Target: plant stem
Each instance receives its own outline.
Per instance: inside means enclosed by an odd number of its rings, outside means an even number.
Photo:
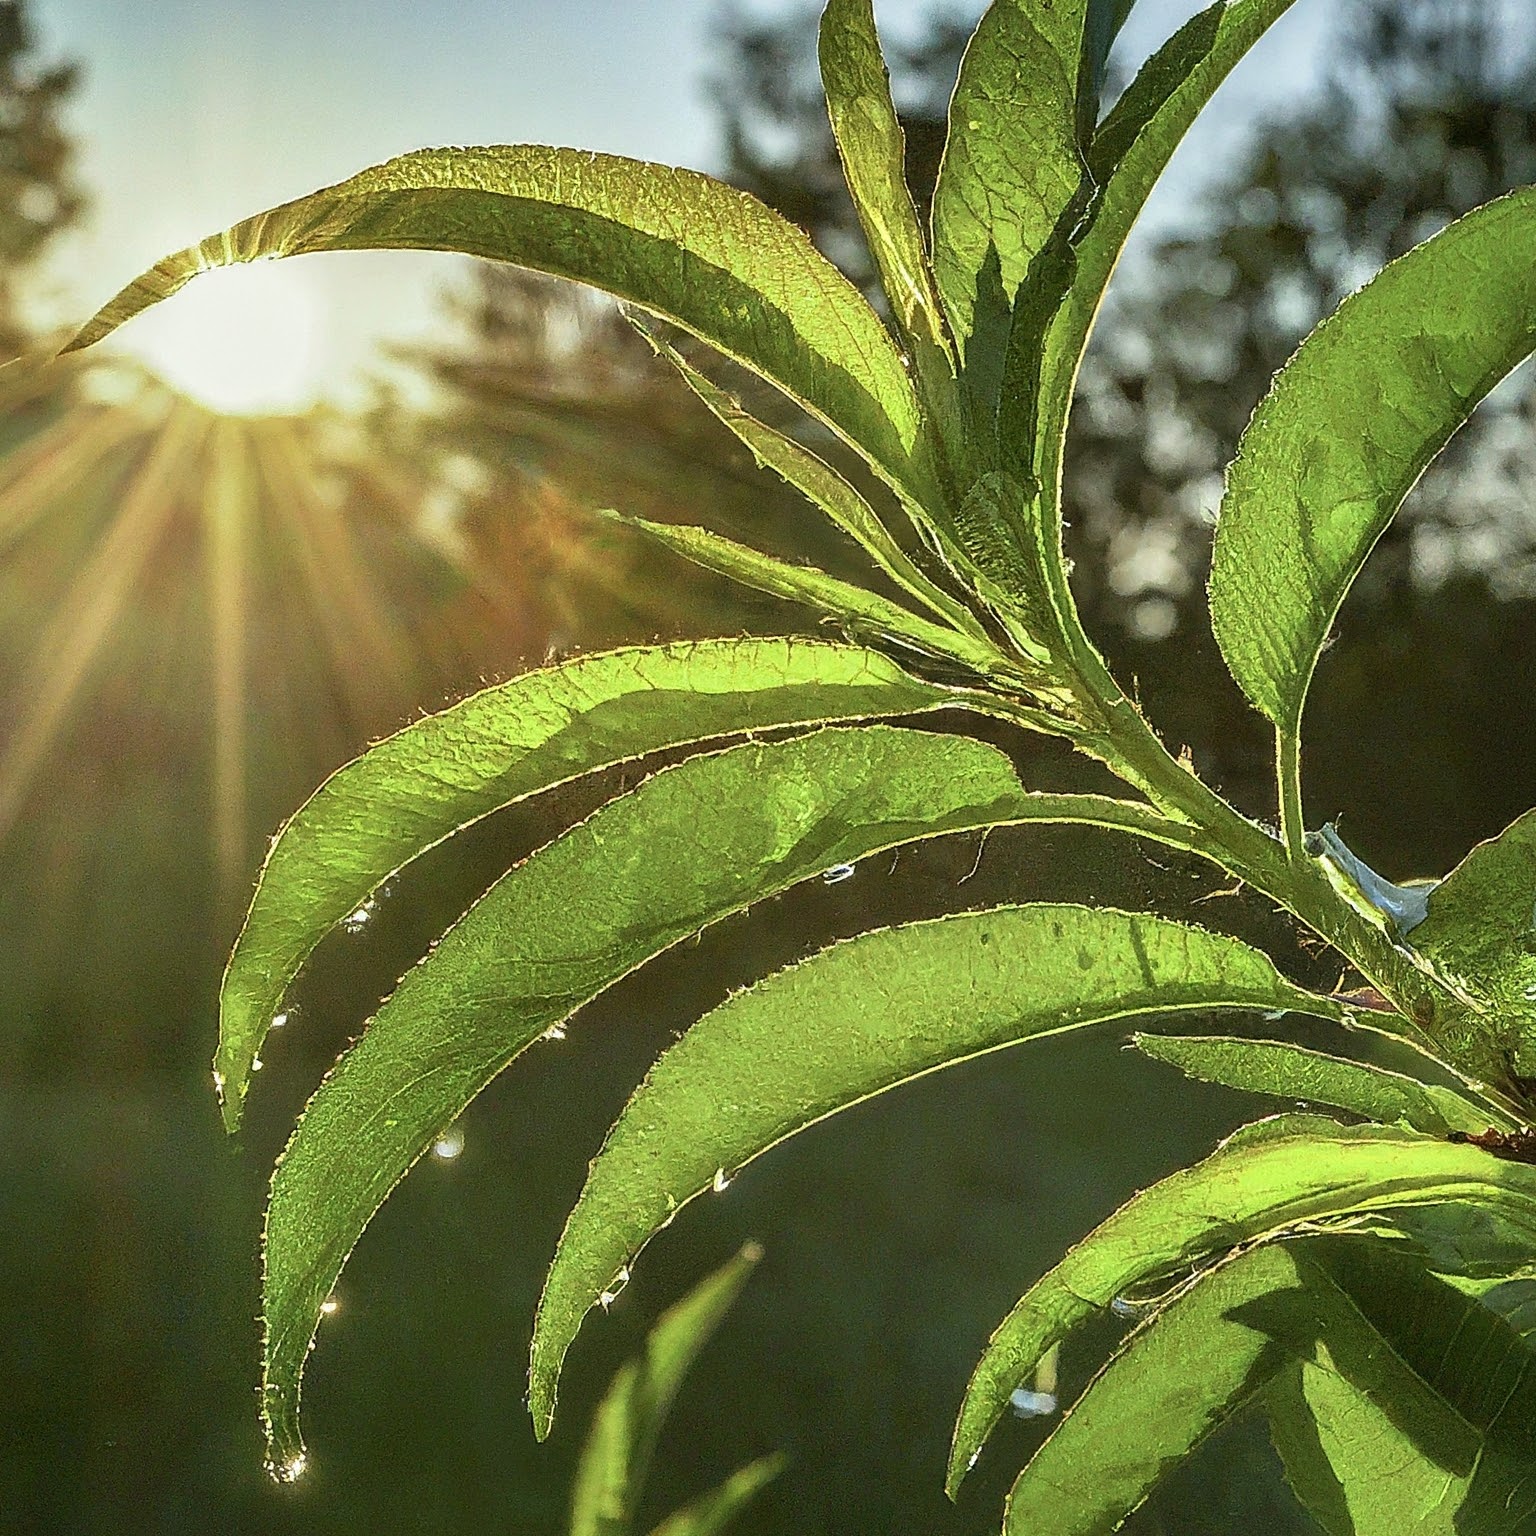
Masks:
[[[1305,829],[1302,804],[1299,731],[1276,730],[1277,747],[1278,798],[1281,839],[1291,859],[1299,863],[1305,856]]]

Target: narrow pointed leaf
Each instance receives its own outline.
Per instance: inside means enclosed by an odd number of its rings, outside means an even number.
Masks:
[[[984,639],[984,632],[962,604],[931,582],[904,551],[863,496],[831,465],[807,448],[750,415],[737,400],[697,370],[663,340],[647,333],[647,340],[666,358],[715,416],[749,448],[758,464],[775,472],[825,513],[837,527],[862,547],[893,581],[951,624],[964,629],[976,639]]]
[[[1054,508],[1062,442],[1078,369],[1107,287],[1129,233],[1178,144],[1227,75],[1294,0],[1218,0],[1188,22],[1147,61],[1093,137],[1087,155],[1095,193],[1072,240],[1072,280],[1061,306],[1036,327],[1042,341],[1036,414],[1042,456],[1036,468],[1037,479],[1050,491],[1048,510]],[[1006,444],[1018,431],[1005,419],[1000,435]],[[1018,408],[1005,400],[1005,410]]]
[[[264,212],[165,260],[122,290],[79,333],[70,347],[91,345],[207,268],[268,257],[348,249],[436,249],[491,258],[589,283],[677,323],[775,383],[841,432],[898,479],[912,485],[911,458],[919,434],[916,398],[899,353],[878,316],[801,231],[745,193],[698,173],[588,152],[532,146],[419,150],[365,171],[343,182]]]
[[[1297,737],[1307,688],[1336,613],[1370,550],[1418,478],[1484,397],[1536,344],[1536,290],[1529,278],[1536,247],[1536,189],[1527,188],[1477,209],[1394,262],[1319,325],[1280,373],[1247,429],[1230,470],[1215,540],[1210,589],[1212,620],[1227,665],[1253,704],[1291,740]]]
[[[787,1463],[787,1458],[780,1453],[763,1457],[738,1470],[720,1486],[667,1518],[651,1532],[649,1536],[719,1536],[764,1487],[779,1474]]]
[[[606,508],[599,515],[642,533],[693,563],[775,597],[813,607],[845,623],[851,630],[874,638],[899,640],[927,655],[949,657],[985,676],[1013,670],[1011,663],[990,643],[924,618],[885,597],[807,564],[792,564],[700,527],[656,522]],[[1015,671],[1014,681],[1027,681]]]
[[[891,97],[888,74],[879,44],[871,0],[830,0],[823,14],[819,36],[819,58],[830,118],[851,195],[893,314],[931,394],[943,389],[945,398],[954,367],[940,305],[915,205],[905,178],[904,136]]]
[[[664,1313],[648,1335],[644,1354],[621,1369],[599,1406],[581,1455],[573,1485],[570,1536],[629,1536],[660,1432],[682,1381],[698,1353],[724,1317],[761,1256],[761,1250],[749,1246]]]
[[[1095,797],[1025,794],[1004,753],[970,738],[873,726],[737,747],[674,765],[610,803],[502,877],[400,984],[307,1106],[273,1176],[266,1236],[264,1412],[275,1466],[302,1454],[297,1418],[299,1378],[321,1308],[351,1248],[394,1184],[491,1079],[547,1031],[563,1027],[578,1008],[647,960],[719,920],[804,880],[893,846],[944,833],[1032,820],[1102,821],[1153,837],[1178,835],[1147,809]]]
[[[919,1075],[1020,1041],[1152,1011],[1285,1007],[1331,1014],[1334,1008],[1283,981],[1267,957],[1234,940],[1146,915],[1040,904],[979,912],[863,934],[770,977],[705,1016],[656,1064],[609,1135],[568,1223],[540,1303],[533,1346],[531,1397],[536,1433],[548,1433],[560,1363],[588,1310],[617,1273],[678,1209],[727,1174],[810,1124]]]
[[[1234,1319],[1246,1304],[1301,1283],[1295,1262],[1284,1248],[1270,1245],[1239,1256],[1199,1279],[1133,1334],[1095,1379],[1017,1479],[1008,1501],[1003,1536],[1100,1536],[1117,1530],[1163,1475],[1236,1414],[1289,1362],[1287,1352],[1260,1332]]]
[[[939,291],[952,333],[970,368],[976,361],[972,351],[1001,350],[1013,296],[1082,186],[1085,168],[1076,130],[1086,0],[993,0],[967,47],[949,114],[949,133],[934,197],[934,264]]]
[[[1426,918],[1412,930],[1411,945],[1460,991],[1493,1014],[1507,1044],[1513,1049],[1530,1041],[1536,1030],[1536,813],[1527,812],[1496,837],[1479,844],[1429,895]]]
[[[1089,0],[1084,27],[1081,100],[1080,139],[1088,142],[1097,123],[1099,100],[1106,80],[1108,61],[1114,44],[1136,0]]]
[[[1093,1314],[1142,1283],[1174,1273],[1203,1256],[1305,1223],[1354,1213],[1459,1202],[1494,1211],[1536,1239],[1536,1168],[1496,1160],[1479,1150],[1387,1127],[1365,1126],[1323,1133],[1232,1139],[1204,1162],[1161,1181],[1125,1204],[1029,1290],[994,1333],[973,1375],[956,1426],[948,1483],[952,1493],[1005,1409],[1011,1392],[1028,1376],[1044,1353]]]
[[[252,1065],[289,982],[322,938],[355,911],[364,910],[373,892],[405,864],[463,827],[492,811],[574,777],[662,749],[759,728],[911,712],[943,705],[946,693],[910,677],[881,655],[861,648],[790,639],[742,639],[627,649],[581,658],[523,675],[412,724],[333,774],[281,830],[268,853],[249,914],[227,967],[222,989],[220,1041],[215,1063],[228,1127],[238,1125]]]
[[[1282,1042],[1228,1037],[1189,1037],[1137,1034],[1132,1042],[1147,1055],[1175,1066],[1190,1076],[1242,1090],[1333,1106],[1383,1124],[1400,1123],[1429,1135],[1443,1136],[1452,1130],[1478,1134],[1490,1128],[1490,1110],[1453,1090],[1415,1079],[1387,1069]]]

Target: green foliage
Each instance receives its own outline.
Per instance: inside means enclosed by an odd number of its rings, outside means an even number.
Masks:
[[[573,1487],[570,1536],[633,1536],[638,1506],[661,1429],[685,1374],[736,1298],[760,1258],[761,1250],[749,1246],[664,1313],[649,1333],[644,1354],[620,1369],[598,1409],[581,1457]],[[723,1485],[665,1519],[651,1536],[714,1536],[783,1468],[783,1457],[770,1454],[736,1471]]]
[[[1278,833],[1242,815],[1162,743],[1083,630],[1061,546],[1061,449],[1072,380],[1117,253],[1155,177],[1208,95],[1286,4],[1271,0],[1216,3],[1169,40],[1102,118],[1099,100],[1109,46],[1129,7],[1114,0],[995,0],[965,53],[926,239],[902,173],[906,151],[866,0],[832,0],[820,36],[832,127],[896,333],[795,229],[746,196],[692,174],[566,151],[519,148],[420,152],[250,220],[166,261],[127,288],[76,338],[85,346],[215,263],[354,246],[431,246],[486,255],[593,283],[677,324],[771,382],[841,436],[891,494],[876,501],[685,362],[683,374],[726,425],[875,559],[897,597],[720,536],[615,514],[698,564],[821,611],[860,645],[736,642],[595,656],[504,686],[384,742],[326,785],[277,839],[225,987],[220,1058],[236,1115],[262,1032],[307,953],[405,862],[500,805],[599,767],[669,748],[695,751],[627,790],[501,877],[406,976],[308,1104],[273,1178],[266,1242],[264,1414],[275,1468],[302,1466],[298,1386],[323,1302],[354,1243],[395,1183],[495,1074],[638,966],[748,905],[918,839],[1031,821],[1082,822],[1165,844],[1227,871],[1288,912],[1355,974],[1352,990],[1319,997],[1238,940],[1153,915],[1065,905],[1001,905],[858,935],[753,985],[706,1014],[657,1062],[613,1128],[569,1220],[536,1318],[530,1400],[538,1433],[549,1431],[562,1357],[587,1315],[682,1206],[785,1138],[898,1083],[1003,1046],[1100,1022],[1246,1009],[1328,1021],[1337,1048],[1231,1036],[1140,1037],[1142,1049],[1213,1081],[1323,1103],[1366,1124],[1319,1115],[1260,1121],[1129,1201],[1026,1293],[983,1354],[956,1429],[952,1490],[1021,1383],[1092,1318],[1130,1306],[1143,1315],[1018,1479],[1005,1530],[1112,1531],[1206,1437],[1246,1407],[1269,1414],[1298,1495],[1330,1530],[1440,1524],[1479,1535],[1525,1528],[1531,1354],[1515,1325],[1480,1297],[1536,1263],[1531,1085],[1512,1069],[1533,1028],[1523,1000],[1532,909],[1522,822],[1414,904],[1351,854],[1333,829],[1305,832],[1299,722],[1324,639],[1357,571],[1415,479],[1483,396],[1536,342],[1526,290],[1529,191],[1467,215],[1389,267],[1313,333],[1254,417],[1230,476],[1211,584],[1213,618],[1231,673],[1275,728]],[[588,1529],[632,1517],[632,1474],[686,1354],[657,1347],[610,1399],[577,1500]],[[1133,798],[1026,793],[1005,755],[956,724],[966,714],[1061,738],[1120,777]],[[1349,1059],[1351,1041],[1386,1039],[1411,1073]],[[942,729],[868,722],[946,706]],[[705,1530],[734,1491],[682,1518]]]

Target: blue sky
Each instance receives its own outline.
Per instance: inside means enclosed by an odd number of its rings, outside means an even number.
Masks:
[[[87,75],[71,119],[81,142],[81,170],[96,199],[90,226],[55,263],[51,314],[75,320],[152,260],[262,207],[298,195],[404,150],[431,144],[528,141],[570,144],[711,169],[717,139],[705,87],[718,0],[279,0],[31,0],[46,48],[80,59]],[[363,361],[374,338],[418,335],[439,321],[438,296],[462,270],[451,258],[382,254],[302,258],[325,320],[334,375]],[[1182,150],[1161,207],[1170,218],[1231,136],[1267,106],[1308,88],[1322,67],[1335,0],[1297,0],[1293,10],[1227,84],[1204,131]],[[1144,52],[1197,7],[1197,0],[1141,0],[1127,33],[1128,53]],[[924,0],[876,0],[881,26],[900,33],[924,10]],[[786,0],[757,0],[757,11],[783,11]]]

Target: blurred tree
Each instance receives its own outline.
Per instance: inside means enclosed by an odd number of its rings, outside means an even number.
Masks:
[[[1090,630],[1136,680],[1154,712],[1230,790],[1268,812],[1268,737],[1230,685],[1208,632],[1203,579],[1224,464],[1273,374],[1317,320],[1383,264],[1469,208],[1536,178],[1536,46],[1485,0],[1367,0],[1342,12],[1321,93],[1262,119],[1174,230],[1127,259],[1084,365],[1066,465],[1066,512],[1075,586]],[[1432,622],[1437,631],[1502,635],[1494,671],[1510,684],[1529,614],[1523,603],[1486,615],[1486,599],[1536,597],[1536,458],[1529,452],[1532,400],[1524,373],[1492,397],[1421,484],[1368,568],[1343,618],[1345,644],[1330,661],[1315,709],[1342,723],[1341,742],[1394,700],[1405,705],[1393,747],[1421,761],[1410,736],[1433,741],[1442,709],[1451,740],[1463,735],[1462,695],[1421,688],[1410,712],[1402,691],[1383,690],[1383,656],[1411,654],[1403,628]],[[765,19],[737,7],[727,17],[716,95],[727,153],[726,175],[792,216],[857,280],[871,270],[850,204],[834,189],[833,147],[816,83],[814,5]],[[893,88],[908,136],[908,169],[920,201],[928,201],[945,111],[974,3],[961,12],[936,6],[913,42],[891,48]],[[1484,835],[1503,811],[1468,799],[1466,824]],[[1357,675],[1349,655],[1354,635],[1375,658]],[[1390,754],[1374,758],[1384,781],[1401,782]],[[1327,793],[1327,748],[1312,755]],[[1442,823],[1450,857],[1462,829]]]
[[[0,0],[0,356],[13,355],[25,341],[26,328],[19,310],[19,282],[57,234],[74,222],[83,210],[85,200],[73,176],[73,146],[61,122],[61,112],[79,83],[79,69],[73,62],[44,65],[37,58],[37,42],[25,0]]]

